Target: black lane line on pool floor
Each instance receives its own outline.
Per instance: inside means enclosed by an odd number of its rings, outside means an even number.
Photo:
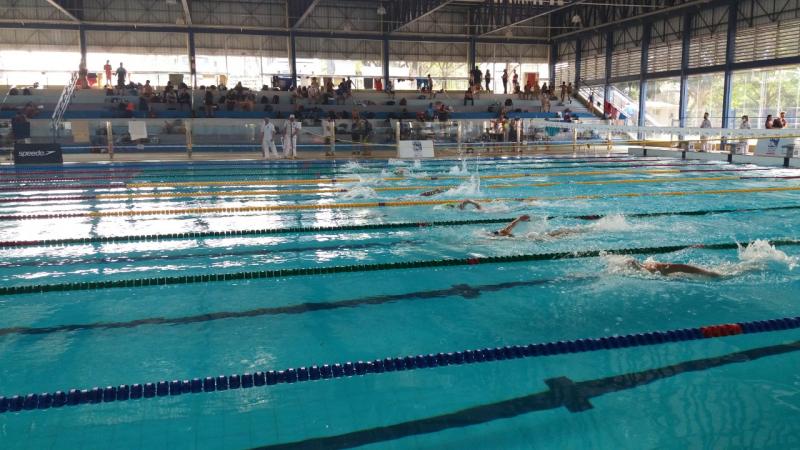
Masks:
[[[575,413],[591,409],[590,399],[613,393],[632,389],[686,373],[704,371],[733,364],[755,361],[762,358],[800,351],[800,341],[756,348],[713,357],[686,361],[653,369],[579,382],[575,382],[565,376],[544,380],[549,390],[525,396],[464,409],[451,413],[380,427],[376,427],[333,436],[314,438],[294,442],[256,447],[250,450],[293,450],[344,449],[392,441],[407,437],[428,434],[487,423],[531,413],[565,407],[568,411]]]
[[[576,277],[565,276],[558,278],[550,278],[480,285],[458,284],[446,289],[410,292],[403,294],[378,295],[331,302],[306,302],[293,305],[257,308],[243,311],[224,311],[170,318],[162,317],[153,317],[120,322],[99,322],[83,324],[69,324],[46,327],[16,327],[0,328],[0,337],[11,335],[43,335],[55,333],[88,330],[131,328],[148,325],[183,325],[229,319],[246,318],[273,315],[290,315],[354,307],[379,305],[404,301],[423,300],[453,297],[461,297],[466,300],[475,299],[488,292],[494,292],[521,287],[537,286],[566,281],[596,280],[598,276]]]

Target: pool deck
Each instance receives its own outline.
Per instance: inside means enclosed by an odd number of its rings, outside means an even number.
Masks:
[[[208,161],[231,160],[262,160],[261,153],[250,151],[248,152],[195,152],[190,156],[184,152],[129,152],[115,153],[111,159],[107,153],[64,153],[64,163],[89,163],[163,161]],[[609,152],[607,146],[599,146],[587,149],[586,145],[574,151],[572,146],[549,147],[539,146],[530,146],[519,151],[494,151],[465,154],[469,156],[495,157],[502,156],[567,156],[571,155],[580,156],[592,155],[597,156],[603,156],[613,154],[624,154],[626,148],[616,147]],[[296,160],[301,161],[343,159],[366,160],[370,159],[383,160],[397,157],[397,152],[393,150],[376,150],[366,154],[354,154],[349,151],[337,152],[333,157],[319,151],[300,151]],[[454,150],[436,150],[436,158],[450,158],[458,156],[458,152]],[[13,164],[9,154],[0,159],[0,165]],[[281,157],[277,160],[287,160]]]
[[[795,168],[800,167],[800,158],[787,158],[780,156],[763,156],[748,154],[733,154],[726,152],[705,152],[687,151],[658,147],[644,146],[646,147],[628,147],[628,154],[632,156],[665,157],[679,159],[703,160],[704,161],[726,161],[730,163],[743,164],[752,164],[771,167],[784,167]]]

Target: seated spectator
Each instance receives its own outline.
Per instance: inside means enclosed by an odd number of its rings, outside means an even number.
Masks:
[[[436,118],[436,111],[433,105],[433,103],[430,103],[425,111],[424,116],[427,121],[430,121]]]
[[[320,100],[320,92],[318,87],[313,84],[308,88],[307,94],[310,101],[314,104],[318,104]]]
[[[23,108],[22,113],[26,118],[30,119],[34,117],[38,114],[39,110],[32,102],[27,102]]]
[[[168,81],[167,85],[165,86],[164,93],[171,92],[169,91],[174,91],[174,87],[171,81]]]
[[[214,103],[214,94],[211,89],[206,89],[204,96],[204,105],[206,117],[213,117]]]
[[[504,106],[508,107],[513,106],[513,102],[511,98],[507,98],[504,103]]]
[[[472,87],[468,87],[465,91],[463,105],[466,106],[468,101],[469,102],[470,102],[473,107],[474,105],[474,100],[473,89]]]
[[[225,96],[225,100],[226,110],[229,111],[233,111],[235,108],[237,101],[237,94],[235,90],[229,90]]]
[[[127,118],[132,118],[135,110],[135,106],[133,102],[128,102],[125,104],[124,113],[124,117]]]
[[[333,79],[327,79],[325,83],[324,89],[326,93],[331,95],[332,96],[334,92],[334,86],[332,80]]]
[[[170,90],[165,92],[164,98],[165,102],[169,105],[174,105],[178,103],[178,100],[177,95],[175,91],[170,89]]]
[[[181,82],[178,87],[180,89],[188,90],[188,86],[183,82]]]
[[[237,99],[242,99],[244,94],[245,89],[242,85],[241,82],[238,82],[233,89],[236,93],[237,97]]]
[[[772,129],[774,124],[773,117],[771,114],[767,116],[765,123],[765,128],[768,129]]]
[[[309,98],[309,95],[307,87],[304,86],[300,88],[300,97],[305,99]]]
[[[244,99],[241,103],[242,109],[244,111],[253,111],[255,107],[255,95],[251,93],[247,93],[249,94],[245,94],[245,98]]]
[[[191,96],[187,90],[188,89],[180,87],[178,92],[177,95],[177,100],[178,104],[182,105],[185,104],[191,104]]]
[[[150,80],[146,80],[146,82],[142,89],[142,96],[146,98],[146,99],[150,99],[154,94],[154,90],[152,85],[150,85]]]

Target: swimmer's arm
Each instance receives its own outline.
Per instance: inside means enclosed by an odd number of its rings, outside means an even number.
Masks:
[[[460,209],[464,210],[467,205],[473,205],[477,210],[481,210],[481,206],[476,202],[471,200],[465,200],[459,204],[459,209]]]
[[[668,275],[676,273],[681,273],[699,275],[713,278],[717,278],[722,276],[721,274],[698,267],[686,264],[658,263],[652,263],[644,266],[645,269],[651,272],[657,272],[663,275]]]

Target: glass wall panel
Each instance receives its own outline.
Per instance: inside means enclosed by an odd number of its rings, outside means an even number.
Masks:
[[[648,80],[647,91],[645,102],[645,117],[646,125],[651,126],[670,126],[678,124],[679,115],[680,93],[680,77],[668,78]]]
[[[709,113],[710,119],[713,127],[722,127],[724,86],[724,73],[717,73],[689,76],[687,80],[687,101],[686,126],[691,127],[698,127],[701,125],[704,113]]]
[[[787,126],[791,128],[798,128],[798,118],[800,114],[800,66],[786,66],[778,68],[746,70],[734,72],[732,80],[732,117],[736,118],[736,125],[741,115],[749,115],[752,128],[763,128],[767,115],[775,116],[782,111],[786,112]]]
[[[627,125],[638,125],[638,118],[640,89],[638,81],[624,82],[610,84],[608,103],[613,109],[612,111],[617,113],[617,118]]]

